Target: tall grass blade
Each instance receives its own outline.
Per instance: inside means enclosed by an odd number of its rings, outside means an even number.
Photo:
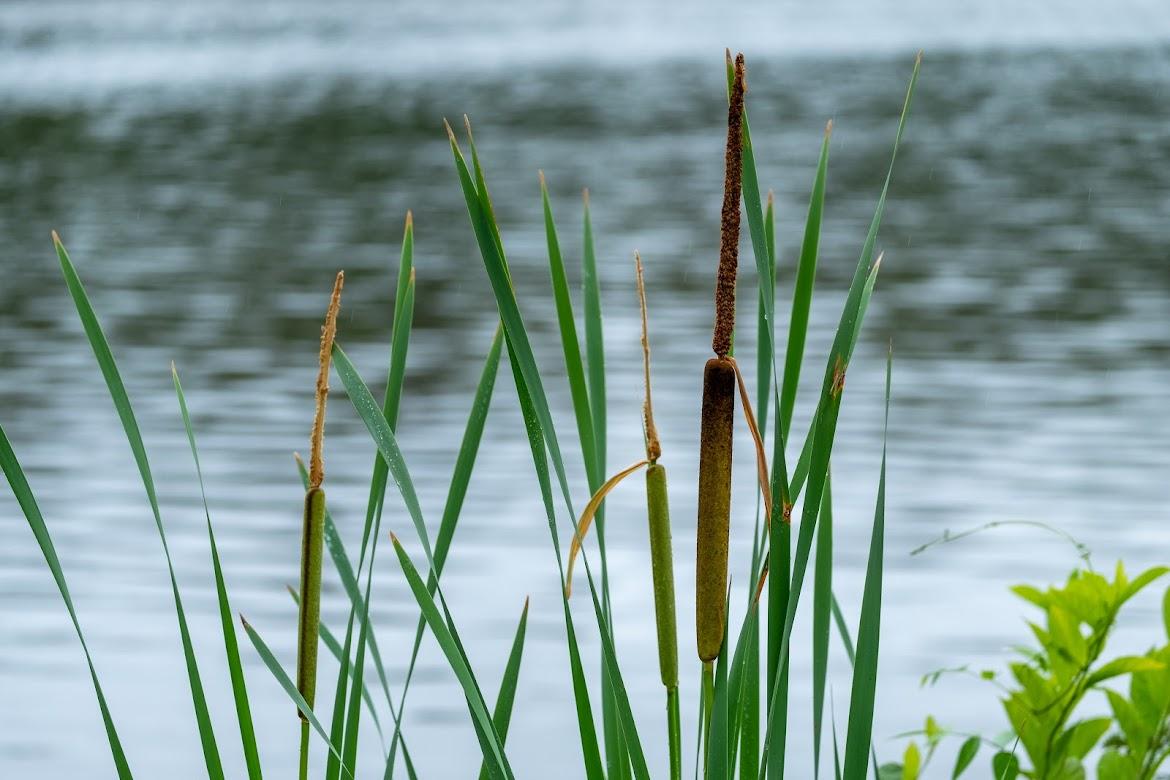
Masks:
[[[604,780],[605,776],[587,684],[584,675],[574,624],[566,595],[562,586],[561,591],[571,675],[584,766],[588,780]],[[512,361],[511,366],[516,384],[518,400],[534,463],[559,572],[563,575],[564,569],[556,525],[551,485],[539,421],[516,364]]]
[[[525,603],[506,665],[492,718],[502,745],[506,744],[506,740],[514,704],[525,640],[529,606],[529,601],[526,597]],[[486,760],[480,770],[479,780],[490,780]]]
[[[916,59],[899,122],[889,168],[847,297],[829,356],[816,415],[810,434],[812,445],[810,451],[807,492],[805,497],[791,580],[791,591],[781,641],[780,660],[785,661],[796,609],[808,562],[833,442],[847,367],[857,338],[860,316],[864,312],[880,262],[870,263],[887,196],[895,161],[917,81],[921,60],[920,54]],[[770,738],[772,713],[765,734],[765,745]]]
[[[98,703],[115,767],[120,780],[132,780],[133,776],[116,729],[71,597],[67,582],[48,529],[27,479],[2,426],[0,426],[0,469],[4,473],[37,541],[64,603],[84,653]]]
[[[781,423],[783,430],[789,430],[790,426],[802,364],[815,278],[825,194],[825,187],[832,121],[826,127],[815,176],[793,290],[793,298],[785,357],[782,389],[780,395]]]
[[[602,321],[600,282],[597,266],[588,192],[584,197],[583,236],[583,289],[586,361],[597,464],[597,475],[606,473],[607,451],[607,401],[604,345]],[[604,524],[601,519],[599,529]]]
[[[333,364],[359,417],[366,426],[388,468],[388,473],[393,479],[402,497],[424,550],[428,565],[435,569],[433,550],[414,484],[394,434],[369,390],[341,346],[335,343],[333,349]]]
[[[513,778],[512,772],[505,755],[502,744],[472,671],[465,658],[462,648],[453,634],[435,602],[427,590],[425,583],[397,538],[392,535],[392,541],[403,572],[432,632],[444,653],[464,692],[491,778]]]
[[[552,287],[567,375],[590,492],[596,491],[602,476],[597,470],[599,465],[595,445],[595,432],[590,401],[586,385],[585,370],[579,343],[568,282],[545,179],[542,172],[540,178],[541,193]]]
[[[598,490],[606,472],[607,411],[600,287],[589,208],[588,191],[584,195],[584,211],[582,271],[583,302],[589,390],[586,397],[590,406],[591,434],[582,437],[588,485],[591,494]],[[629,776],[628,759],[621,733],[606,664],[603,659],[601,665],[602,710],[607,762],[611,778],[621,779]],[[598,550],[601,570],[601,600],[608,630],[613,640],[610,601],[608,561],[605,538],[605,513],[603,503],[596,509]],[[590,440],[587,448],[584,443],[586,437]],[[578,428],[582,426],[578,411]],[[578,402],[574,396],[575,409]]]
[[[335,343],[333,350],[334,365],[359,416],[365,424],[380,453],[387,463],[389,472],[400,492],[424,550],[431,573],[437,570],[433,551],[414,485],[393,432],[379,409],[368,388],[341,347]],[[452,640],[451,648],[462,657],[463,668],[469,671],[471,666],[465,657],[449,614],[441,588],[435,579],[435,589],[447,623],[443,628],[444,635]],[[419,605],[426,611],[426,605],[434,606],[435,602],[423,586],[427,602]],[[495,751],[493,747],[483,742],[489,735],[481,735],[481,743],[486,751]],[[468,681],[478,689],[478,684],[472,674]],[[427,622],[435,630],[431,619],[428,615]]]
[[[454,468],[435,543],[436,571],[428,579],[428,592],[433,594],[451,546],[475,463],[489,409],[499,364],[503,342],[503,327],[497,326],[476,390]],[[400,719],[420,650],[426,619],[420,614],[398,708]],[[392,744],[390,760],[392,768],[398,742],[397,737]],[[399,734],[399,724],[395,723],[395,734]]]
[[[885,417],[883,433],[883,451],[874,521],[872,531],[857,642],[844,761],[844,778],[865,778],[872,736],[873,714],[876,690],[879,648],[885,524],[886,454],[892,361],[892,353],[887,357],[885,395]]]
[[[348,660],[349,653],[328,626],[322,621],[319,627],[321,641],[339,663],[344,659]],[[380,739],[385,742],[379,715],[367,682],[363,682],[361,695],[367,710],[373,720]],[[288,586],[286,588],[295,605],[300,606],[300,596],[295,588]],[[347,682],[353,678],[353,667],[346,662]],[[347,644],[351,637],[347,635]],[[340,713],[344,716],[344,712]]]
[[[532,452],[543,494],[547,477],[546,449],[551,458],[570,517],[574,517],[563,459],[557,440],[549,408],[530,343],[521,318],[493,218],[484,203],[487,188],[477,191],[453,134],[448,127],[453,155],[468,209],[505,329],[519,395],[526,396],[533,415],[524,414],[531,442],[540,446]],[[609,689],[613,691],[625,742],[636,778],[648,778],[649,774],[616,658],[611,635],[587,556],[582,555],[601,638]],[[564,572],[556,530],[556,520],[550,501],[545,501],[562,581]],[[477,164],[477,178],[483,182]],[[563,607],[568,616],[568,606],[566,600]]]
[[[196,442],[188,408],[177,370],[172,362],[172,377],[185,429],[196,469],[207,526],[225,649],[245,759],[250,780],[259,780],[262,775],[247,689],[239,653],[237,637],[210,515]]]
[[[826,481],[822,499],[821,513],[818,523],[814,571],[812,625],[813,709],[812,713],[814,777],[819,779],[819,773],[824,702],[828,668],[828,654],[830,623],[830,605],[832,596],[833,536],[831,485],[831,476]]]
[[[339,747],[332,742],[315,714],[298,690],[295,682],[284,670],[267,644],[251,624],[241,614],[240,618],[246,633],[264,664],[312,728],[322,739],[328,747],[331,753],[340,757]],[[347,776],[353,778],[353,773],[347,766],[344,770]]]
[[[187,670],[189,684],[207,771],[211,780],[222,780],[224,775],[199,671],[158,504],[155,487],[145,448],[131,404],[110,348],[80,279],[63,245],[54,232],[53,239],[67,286],[121,422],[140,474],[151,508],[163,548],[169,574]]]

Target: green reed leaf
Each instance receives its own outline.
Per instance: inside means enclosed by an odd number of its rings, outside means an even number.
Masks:
[[[141,433],[115,359],[79,276],[64,246],[54,233],[54,243],[67,286],[121,422],[136,463],[154,518],[166,560],[185,659],[189,685],[207,771],[211,780],[222,780],[224,775],[188,625],[157,499],[156,490]]]
[[[48,529],[27,479],[2,426],[0,426],[0,469],[4,474],[41,550],[51,574],[56,584],[84,653],[102,718],[107,738],[119,780],[129,780],[133,778],[87,643],[78,618],[65,576]]]
[[[250,780],[259,780],[262,775],[246,683],[240,658],[237,637],[210,514],[196,441],[186,401],[177,370],[172,362],[172,377],[184,425],[195,466],[206,520],[221,621],[221,626],[246,765]]]

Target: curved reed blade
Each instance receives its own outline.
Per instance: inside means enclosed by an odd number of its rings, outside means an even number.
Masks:
[[[84,653],[98,703],[115,767],[120,780],[134,780],[116,729],[86,641],[73,602],[54,544],[28,481],[2,426],[0,426],[0,469],[4,473],[37,541],[52,576],[56,584]]]
[[[344,649],[342,644],[323,620],[319,628],[321,641],[339,663],[350,654]],[[385,739],[382,729],[379,715],[371,693],[367,684],[363,682],[361,695],[368,711],[373,720],[380,739],[385,749]],[[300,596],[296,589],[290,586],[285,586],[296,607],[300,607]],[[351,664],[345,664],[347,679],[353,679],[353,669]]]
[[[814,286],[824,205],[829,147],[833,123],[829,120],[826,126],[810,199],[804,234],[793,289],[793,299],[788,332],[788,339],[785,352],[783,381],[780,394],[780,423],[783,430],[789,430],[793,411],[802,363]]]
[[[474,181],[452,132],[448,126],[451,149],[470,218],[505,328],[517,393],[530,443],[554,550],[563,581],[563,562],[551,494],[548,466],[550,457],[568,513],[574,518],[564,462],[557,440],[548,403],[510,281],[510,276],[472,140],[472,151],[476,172]],[[603,602],[604,592],[596,587],[587,555],[581,552],[601,640],[604,670],[621,726],[622,736],[635,777],[648,780],[649,773],[617,658]],[[580,666],[575,634],[567,597],[562,598],[573,676],[574,692],[587,772],[590,779],[603,776],[587,692]]]
[[[572,579],[575,561],[582,548],[583,540],[592,524],[596,512],[608,494],[614,489],[627,477],[650,462],[646,460],[641,460],[618,472],[607,480],[591,498],[585,507],[577,525],[576,532],[571,542],[567,563],[565,586],[566,597],[571,597]]]
[[[869,263],[882,217],[898,148],[904,131],[920,69],[922,57],[920,52],[916,59],[900,117],[890,164],[846,300],[830,352],[813,426],[810,430],[808,489],[804,503],[791,580],[791,593],[784,618],[780,656],[781,665],[786,665],[792,628],[806,571],[834,438],[845,376],[880,262]],[[769,708],[768,726],[765,731],[765,747],[770,739],[775,701]],[[760,778],[764,776],[767,767],[761,765]]]
[[[877,496],[857,639],[857,651],[853,676],[844,759],[843,777],[848,778],[865,776],[871,747],[874,705],[876,693],[880,631],[884,547],[886,478],[886,441],[888,434],[888,424],[892,363],[892,349],[887,359],[885,391],[885,413],[883,433],[883,449]]]
[[[505,745],[515,699],[523,653],[529,609],[529,599],[526,598],[506,665],[493,713],[492,719],[501,742],[501,746]],[[486,759],[479,772],[479,780],[490,780]]]
[[[305,723],[315,731],[327,745],[330,752],[340,758],[340,748],[332,742],[312,709],[298,691],[295,683],[284,670],[267,644],[251,624],[241,614],[240,619],[246,633],[264,664],[277,682],[297,708]],[[345,774],[352,778],[353,774],[348,768],[344,768]]]
[[[444,508],[436,538],[435,549],[436,571],[428,579],[428,591],[434,593],[453,539],[476,460],[491,402],[504,340],[502,327],[497,325],[477,386],[453,471]],[[395,728],[396,735],[400,730],[400,721],[418,657],[426,624],[424,616],[420,614],[416,628],[415,636],[399,702]],[[392,768],[398,743],[396,738],[392,743],[388,765]],[[383,665],[378,661],[379,669]]]
[[[56,232],[52,236],[65,280],[79,317],[108,389],[134,457],[152,512],[163,549],[168,571],[188,676],[188,680],[207,771],[211,780],[221,780],[224,776],[200,674],[157,499],[157,493],[141,433],[115,359],[79,276]]]
[[[463,689],[490,774],[494,778],[513,778],[500,738],[461,646],[427,589],[425,583],[397,538],[392,534],[391,539],[401,567],[414,596],[424,614],[435,637]]]
[[[172,377],[186,433],[195,465],[206,520],[221,621],[221,626],[244,754],[250,780],[260,780],[262,774],[246,683],[240,658],[236,633],[211,519],[196,441],[185,397],[174,362],[171,363]]]

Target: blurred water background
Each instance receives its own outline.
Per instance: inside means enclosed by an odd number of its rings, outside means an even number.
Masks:
[[[1007,585],[1061,577],[1078,559],[1070,544],[1031,528],[1009,527],[913,557],[909,550],[942,534],[997,520],[1054,523],[1091,547],[1099,567],[1123,556],[1133,569],[1167,561],[1170,447],[1170,14],[1159,0],[960,3],[915,0],[737,3],[734,10],[686,2],[188,3],[6,2],[0,12],[0,416],[43,504],[134,768],[144,777],[198,777],[203,771],[161,551],[125,441],[69,301],[47,236],[55,227],[68,244],[112,341],[142,424],[230,775],[242,777],[197,485],[170,384],[169,361],[177,361],[190,401],[233,602],[291,665],[296,613],[283,588],[297,577],[301,492],[290,453],[306,446],[319,321],[335,269],[348,272],[340,338],[378,394],[384,376],[398,248],[406,209],[416,217],[418,304],[399,436],[430,519],[437,519],[495,314],[442,131],[442,117],[472,116],[518,288],[565,440],[574,434],[549,288],[536,170],[546,171],[574,284],[579,274],[582,187],[590,187],[604,294],[612,466],[638,458],[640,371],[631,254],[640,249],[647,263],[659,422],[671,478],[683,658],[692,658],[694,495],[700,366],[708,351],[724,131],[723,46],[747,51],[753,128],[762,184],[776,190],[783,322],[823,124],[835,120],[821,258],[798,434],[883,175],[915,49],[927,58],[879,243],[887,256],[850,378],[835,456],[838,594],[855,622],[880,458],[882,367],[888,341],[894,340],[886,586],[876,746],[888,758],[929,710],[949,727],[996,733],[1004,723],[992,688],[961,677],[921,690],[918,677],[940,666],[995,667],[1027,631]],[[525,595],[533,609],[509,751],[519,777],[575,777],[580,761],[553,560],[508,372],[502,370],[475,478],[443,582],[488,694],[494,692]],[[29,529],[6,488],[0,496],[0,766],[2,777],[113,777],[81,653]],[[655,655],[641,480],[610,499],[609,544],[618,641],[644,739],[661,769],[665,749]],[[467,777],[479,763],[461,694],[430,640],[408,706],[406,734],[423,778]],[[327,439],[329,494],[335,517],[356,550],[373,447],[347,403],[332,404]],[[286,697],[244,647],[264,759],[275,777],[292,775],[296,723]],[[417,612],[384,546],[372,614],[397,687]],[[807,625],[802,617],[796,648],[790,758],[797,776],[810,776]],[[733,566],[740,609],[753,516],[751,448],[739,437]],[[1138,647],[1158,640],[1157,603],[1140,601],[1121,639]],[[740,353],[754,353],[754,302],[740,305]],[[420,552],[408,519],[392,497],[386,523]],[[335,577],[326,576],[326,618],[341,622],[343,597]],[[683,702],[694,702],[699,668],[684,664]],[[595,677],[598,642],[586,627],[582,640]],[[836,674],[832,694],[843,713],[849,677]],[[374,767],[380,748],[368,728],[362,758]],[[579,463],[571,463],[579,504],[585,500]],[[593,624],[585,603],[577,603],[579,628]],[[846,668],[836,639],[831,663]]]

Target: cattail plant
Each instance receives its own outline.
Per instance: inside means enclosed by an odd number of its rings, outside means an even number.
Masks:
[[[723,640],[725,620],[725,595],[727,581],[734,404],[736,372],[730,357],[735,316],[735,292],[740,226],[742,119],[745,83],[743,54],[735,59],[735,74],[729,103],[725,182],[721,221],[721,246],[715,296],[715,318],[712,346],[715,356],[707,361],[703,377],[698,494],[696,575],[696,631],[698,655],[704,666],[704,677],[710,677],[712,663],[719,655]]]
[[[661,680],[667,691],[668,736],[671,778],[677,780],[681,777],[681,741],[679,713],[677,632],[672,549],[666,470],[658,461],[661,455],[661,448],[653,416],[650,374],[650,352],[648,336],[647,309],[643,269],[640,256],[635,252],[637,287],[640,307],[645,391],[643,411],[647,461],[646,484],[650,550]]]
[[[310,441],[309,485],[304,500],[300,586],[301,599],[298,620],[297,689],[310,709],[314,707],[319,633],[321,576],[324,532],[325,496],[322,486],[324,475],[322,454],[326,403],[329,389],[328,380],[344,273],[339,271],[336,278],[322,331],[315,391],[315,412]],[[299,778],[306,780],[308,772],[309,721],[298,709],[301,725]]]

